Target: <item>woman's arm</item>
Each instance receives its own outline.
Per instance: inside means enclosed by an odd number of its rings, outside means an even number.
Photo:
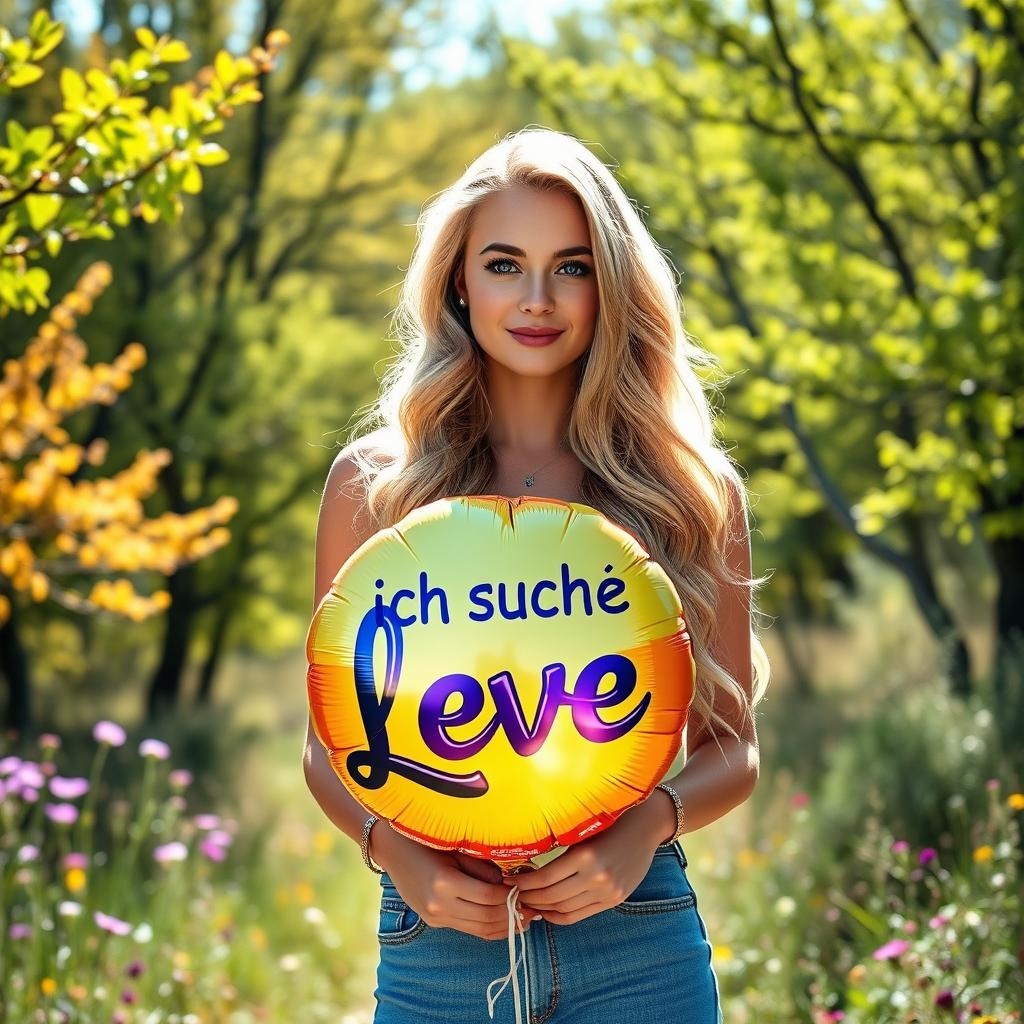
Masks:
[[[314,613],[341,566],[366,538],[369,529],[362,520],[364,497],[355,461],[343,451],[336,458],[328,475],[321,503],[317,528],[315,558]],[[369,814],[340,781],[315,733],[310,718],[303,755],[303,769],[308,788],[328,818],[359,846],[362,840],[362,828]],[[394,841],[401,838],[384,819],[374,823],[370,833],[370,856],[375,863],[387,870]]]
[[[759,775],[758,740],[752,714],[747,714],[720,689],[716,689],[715,708],[738,731],[739,740],[727,733],[720,738],[722,752],[711,738],[706,722],[691,715],[687,727],[687,760],[681,772],[664,780],[678,792],[684,809],[684,832],[695,831],[723,816],[751,796]],[[748,588],[725,584],[720,590],[715,652],[716,659],[733,675],[751,702],[753,684],[751,640],[750,596]],[[669,838],[676,829],[676,810],[670,795],[656,788],[647,800],[626,812],[636,819],[638,829],[647,836],[653,847]],[[750,543],[743,496],[734,483],[730,488],[730,538],[725,554],[728,564],[749,579],[753,578]]]

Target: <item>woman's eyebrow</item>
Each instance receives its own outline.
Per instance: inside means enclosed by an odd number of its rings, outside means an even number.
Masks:
[[[493,242],[480,251],[480,256],[491,250],[525,258],[526,253],[522,249],[507,243]],[[555,258],[577,255],[585,255],[594,256],[589,246],[581,245],[559,250],[553,254]]]

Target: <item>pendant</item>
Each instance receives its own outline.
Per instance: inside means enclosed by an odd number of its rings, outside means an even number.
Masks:
[[[528,487],[532,487],[534,484],[534,479],[533,474],[525,478],[525,485]]]

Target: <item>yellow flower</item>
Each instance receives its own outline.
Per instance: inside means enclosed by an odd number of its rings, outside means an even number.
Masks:
[[[172,960],[175,966],[181,968],[187,968],[190,963],[190,956],[188,952],[184,950],[179,950],[174,953]]]
[[[727,945],[713,945],[713,957],[723,962],[733,959],[733,950]]]
[[[973,855],[975,862],[981,862],[991,860],[993,856],[993,848],[988,845],[984,845],[975,849]]]
[[[44,977],[40,983],[40,988],[43,995],[48,996],[52,995],[56,992],[57,984],[55,980],[49,977]]]
[[[982,1016],[977,1016],[972,1019],[971,1024],[999,1024],[999,1020],[995,1016],[989,1015]]]
[[[853,985],[858,985],[866,978],[867,970],[863,964],[857,963],[848,971],[847,980]]]
[[[275,903],[279,908],[287,905],[291,899],[289,891],[284,887],[278,887],[275,891]]]
[[[73,893],[77,893],[85,887],[86,881],[86,875],[83,869],[77,868],[69,868],[65,874],[65,884],[68,890]]]
[[[254,947],[261,950],[266,948],[267,944],[267,938],[266,933],[260,926],[254,926],[249,929],[249,937]]]
[[[306,881],[300,881],[295,884],[294,889],[296,897],[301,904],[308,905],[314,901],[314,891],[312,886]]]
[[[334,846],[334,838],[331,833],[325,830],[319,830],[314,834],[313,841],[313,846],[317,853],[321,854],[325,854],[331,851]]]
[[[1007,803],[1010,808],[1014,810],[1024,810],[1024,793],[1016,792],[1008,796]]]

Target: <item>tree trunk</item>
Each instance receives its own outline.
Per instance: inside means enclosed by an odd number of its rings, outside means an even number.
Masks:
[[[147,700],[147,717],[151,719],[175,709],[180,694],[182,674],[186,663],[195,610],[192,604],[195,588],[195,567],[190,563],[179,568],[167,581],[172,603],[166,613],[166,629],[162,646],[161,661],[150,682]]]
[[[208,704],[212,695],[212,686],[224,649],[226,635],[235,610],[234,604],[229,599],[221,602],[217,612],[208,655],[201,666],[196,702],[204,706]]]
[[[10,600],[10,616],[0,628],[0,672],[7,684],[7,702],[4,719],[5,730],[14,730],[19,736],[24,736],[32,727],[31,698],[31,679],[28,659],[18,634],[17,604],[15,594],[7,593]]]

